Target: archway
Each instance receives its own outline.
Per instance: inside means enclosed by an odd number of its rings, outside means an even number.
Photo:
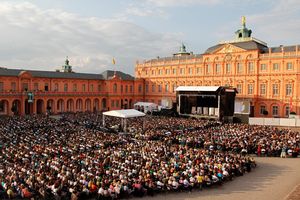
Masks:
[[[107,105],[106,101],[107,103],[106,98],[103,98],[102,101],[102,110],[106,110]]]
[[[132,99],[130,99],[129,102],[129,108],[132,108]]]
[[[83,107],[83,105],[82,107],[83,103],[82,99],[77,99],[76,102],[76,111],[81,112]]]
[[[55,106],[54,101],[53,99],[49,99],[48,101],[47,99],[47,107],[46,108],[48,113],[51,114],[53,111],[54,113],[54,104]]]
[[[42,99],[38,99],[36,105],[36,112],[37,114],[41,114],[44,113],[44,101]]]
[[[1,100],[0,103],[0,115],[8,115],[9,113],[9,102],[6,100]]]
[[[74,103],[73,99],[68,99],[67,102],[67,112],[74,112]]]
[[[65,108],[64,107],[64,100],[63,99],[59,99],[57,102],[57,112],[64,112]]]
[[[94,100],[93,107],[94,111],[99,111],[99,99],[97,98],[95,99]]]
[[[85,104],[85,111],[91,111],[91,100],[90,99],[86,99]]]
[[[21,101],[16,99],[17,100],[14,100],[12,104],[11,111],[12,111],[14,115],[18,115],[21,114]]]
[[[28,99],[25,99],[24,103],[25,109],[25,115],[29,115],[33,113],[33,103],[32,102],[28,102]]]

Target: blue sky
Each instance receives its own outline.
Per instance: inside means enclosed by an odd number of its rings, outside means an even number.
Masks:
[[[181,41],[187,46],[187,50],[196,53],[202,53],[209,47],[216,44],[220,41],[233,39],[234,33],[240,26],[240,20],[243,15],[247,17],[247,27],[253,30],[253,36],[266,42],[269,46],[290,45],[299,44],[300,26],[300,0],[294,0],[168,0],[25,0],[0,1],[0,66],[10,68],[53,70],[58,68],[63,64],[65,57],[69,56],[73,69],[78,72],[86,72],[99,73],[107,69],[116,69],[133,74],[136,60],[142,60],[160,57],[169,56],[178,51]],[[113,56],[116,60],[116,66],[110,64]]]

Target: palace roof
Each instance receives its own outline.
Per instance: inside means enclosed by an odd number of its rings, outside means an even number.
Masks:
[[[231,42],[218,44],[209,48],[205,51],[205,54],[209,54],[214,52],[214,51],[227,44],[228,44],[247,50],[259,50],[261,53],[266,52],[268,51],[268,47],[265,45],[255,41],[256,40],[248,40],[250,41],[235,42]]]
[[[72,79],[76,79],[97,80],[106,80],[110,78],[114,75],[114,71],[108,70],[105,71],[101,74],[82,73],[68,72],[47,71],[31,70],[18,69],[14,69],[0,68],[0,76],[19,76],[21,73],[26,72],[30,73],[33,77],[50,78],[57,78]],[[116,73],[118,77],[123,80],[135,80],[133,79],[135,78],[128,74],[118,71]]]

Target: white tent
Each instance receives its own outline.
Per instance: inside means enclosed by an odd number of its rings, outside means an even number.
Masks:
[[[122,110],[116,110],[108,111],[103,113],[103,127],[105,127],[105,116],[117,117],[122,119],[123,128],[126,130],[127,126],[127,121],[126,119],[128,118],[141,117],[145,116],[145,113],[138,111],[134,109],[126,109]]]
[[[103,115],[122,118],[127,118],[140,117],[145,116],[145,114],[141,112],[134,109],[126,109],[122,110],[115,110],[104,112]]]
[[[150,102],[138,102],[134,104],[134,108],[136,109],[140,108],[144,108],[142,109],[144,112],[145,113],[149,112],[147,111],[153,112],[151,111],[156,110],[158,109],[158,105],[154,103]]]

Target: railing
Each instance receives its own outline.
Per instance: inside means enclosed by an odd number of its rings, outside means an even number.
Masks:
[[[108,94],[108,92],[67,92],[51,91],[32,91],[32,93],[36,96],[107,96]]]
[[[296,52],[285,52],[283,53],[270,53],[272,54],[267,53],[263,54],[259,54],[259,58],[283,58],[296,57],[300,57],[300,53],[297,54]]]
[[[27,94],[23,92],[12,91],[0,91],[0,96],[21,96]]]
[[[0,91],[0,96],[19,96],[26,95],[30,92],[33,93],[34,96],[108,96],[108,92],[67,92],[49,91],[22,91],[24,92],[16,91],[2,91],[1,93]]]

